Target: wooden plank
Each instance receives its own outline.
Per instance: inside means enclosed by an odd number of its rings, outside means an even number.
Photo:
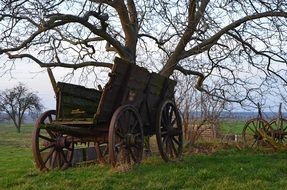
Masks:
[[[149,93],[159,96],[160,96],[164,83],[166,78],[156,73],[152,73],[151,76],[149,83]]]
[[[49,68],[47,68],[47,70],[49,77],[51,83],[55,94],[57,94],[57,84],[55,78],[51,69]]]
[[[59,82],[57,85],[58,92],[57,95],[57,118],[58,120],[74,118],[73,119],[89,118],[93,118],[94,114],[95,114],[100,100],[101,94],[101,92],[94,89],[86,88],[82,86],[67,83],[63,83]]]
[[[101,97],[99,105],[95,115],[95,119],[99,121],[108,121],[111,117],[116,108],[119,106],[120,102],[122,87],[126,81],[127,75],[128,75],[128,71],[130,67],[130,63],[123,60],[119,58],[116,58],[113,66],[112,71],[109,75],[110,77],[108,82],[105,86],[103,90],[103,93]]]
[[[129,76],[126,84],[125,84],[123,89],[124,95],[122,99],[122,104],[131,104],[137,107],[140,105],[143,100],[145,91],[147,87],[148,82],[150,77],[150,74],[147,69],[144,68],[136,65],[132,65],[130,73],[130,76]]]
[[[53,123],[57,125],[57,124],[62,125],[80,125],[84,127],[91,127],[89,126],[93,124],[93,119],[89,118],[85,119],[87,120],[71,120],[73,119],[69,120],[70,119],[62,120],[58,120],[54,122]]]
[[[97,100],[100,99],[101,95],[101,92],[95,89],[87,88],[83,86],[66,83],[58,82],[57,87],[62,94],[68,95],[76,97],[79,97],[83,99],[87,99],[95,101],[99,101]]]
[[[174,98],[175,88],[177,82],[168,78],[167,77],[166,82],[165,89],[164,87],[162,94],[163,92],[163,97],[166,99],[172,99]]]

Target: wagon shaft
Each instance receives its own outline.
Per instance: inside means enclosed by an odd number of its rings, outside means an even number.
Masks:
[[[276,141],[265,132],[264,129],[258,128],[257,127],[257,131],[260,135],[264,141],[271,145],[273,149],[277,150],[281,147],[280,146],[277,142],[276,144]]]

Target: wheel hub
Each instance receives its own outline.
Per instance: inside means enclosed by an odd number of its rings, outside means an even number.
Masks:
[[[55,142],[55,147],[57,150],[61,150],[61,149],[69,147],[71,143],[67,141],[67,137],[59,136],[60,137],[56,137]]]
[[[254,139],[258,140],[262,140],[263,139],[261,135],[257,134],[255,134],[253,135]]]
[[[136,144],[136,136],[130,133],[129,132],[126,136],[125,140],[127,145],[130,145],[131,146]]]
[[[167,134],[169,136],[177,136],[181,134],[181,130],[177,128],[174,128],[170,127],[169,129],[168,127]]]

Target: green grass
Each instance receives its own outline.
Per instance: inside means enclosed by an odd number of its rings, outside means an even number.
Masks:
[[[31,149],[31,126],[23,126],[22,133],[17,135],[15,128],[8,126],[0,126],[0,189],[57,189],[123,189],[220,189],[286,189],[287,185],[287,152],[268,153],[258,152],[251,150],[241,150],[233,149],[223,150],[211,155],[185,155],[183,161],[175,163],[164,163],[159,156],[154,156],[144,160],[140,166],[127,173],[119,173],[114,170],[108,165],[92,165],[73,168],[63,171],[39,172],[34,166]]]
[[[220,123],[219,128],[220,132],[223,134],[241,134],[244,126],[245,126],[246,121],[235,121],[231,120],[229,121],[224,121]]]

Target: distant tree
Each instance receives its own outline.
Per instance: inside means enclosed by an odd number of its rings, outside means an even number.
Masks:
[[[40,99],[35,92],[30,92],[28,88],[24,85],[25,84],[20,83],[19,84],[11,89],[7,89],[1,92],[0,93],[0,111],[7,113],[13,122],[16,128],[18,133],[20,133],[21,124],[22,124],[24,118],[24,114],[28,111],[37,111],[41,110],[43,106],[40,102]]]

